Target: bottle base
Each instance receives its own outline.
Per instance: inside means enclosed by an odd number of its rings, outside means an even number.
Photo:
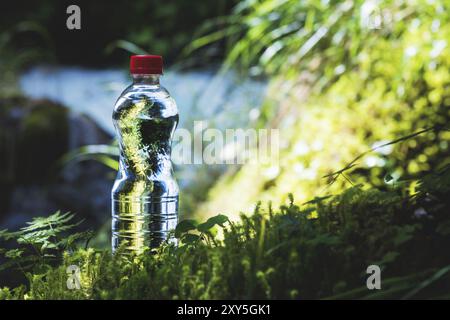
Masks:
[[[114,253],[119,247],[123,247],[123,252],[131,252],[140,253],[146,248],[156,248],[166,241],[176,244],[176,240],[173,236],[173,232],[178,222],[178,196],[166,197],[143,197],[137,198],[122,196],[112,198],[112,249]]]

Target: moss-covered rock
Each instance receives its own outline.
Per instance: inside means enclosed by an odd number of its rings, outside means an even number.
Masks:
[[[18,97],[11,99],[1,100],[1,113],[0,118],[3,123],[0,133],[8,143],[2,145],[3,150],[3,155],[2,160],[8,163],[9,179],[12,179],[16,184],[39,183],[44,183],[47,179],[53,164],[68,150],[68,110],[60,105],[58,105],[46,100],[28,100],[22,97]]]
[[[68,110],[60,105],[55,104],[44,100],[31,102],[27,107],[23,117],[19,125],[16,167],[16,175],[17,183],[21,184],[28,183],[43,183],[47,181],[54,170],[56,163],[68,150],[69,127],[68,120]]]

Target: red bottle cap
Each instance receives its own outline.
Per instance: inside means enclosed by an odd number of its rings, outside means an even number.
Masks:
[[[162,56],[156,55],[134,55],[130,57],[130,74],[163,74],[163,61]]]

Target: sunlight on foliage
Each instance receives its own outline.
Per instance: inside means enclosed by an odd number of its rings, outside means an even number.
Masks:
[[[364,19],[365,6],[374,1],[325,2],[264,0],[260,1],[244,1],[236,7],[229,28],[240,27],[240,32],[224,36],[231,45],[225,66],[238,65],[252,73],[257,69],[271,77],[270,86],[259,120],[259,127],[281,128],[280,163],[267,165],[250,163],[223,176],[209,194],[209,201],[197,210],[202,217],[222,209],[237,216],[239,212],[250,210],[258,200],[271,201],[276,205],[285,203],[287,194],[291,191],[299,202],[306,201],[312,197],[336,193],[349,186],[358,184],[388,188],[399,180],[415,180],[424,172],[441,167],[450,162],[449,144],[450,66],[450,24],[449,8],[445,2],[407,1],[376,1],[374,14],[379,14],[381,21],[379,28],[370,27]],[[406,141],[365,153],[370,149],[428,128],[433,129]],[[347,166],[358,154],[366,153],[335,181],[333,173]]]

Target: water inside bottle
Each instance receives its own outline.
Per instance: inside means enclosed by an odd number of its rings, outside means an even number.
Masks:
[[[124,246],[124,252],[141,252],[146,247],[155,248],[165,241],[176,242],[170,235],[178,220],[178,187],[172,172],[172,164],[170,159],[171,149],[171,139],[178,122],[178,113],[175,102],[164,88],[152,87],[146,90],[145,86],[130,86],[117,102],[113,115],[113,120],[118,136],[120,150],[119,171],[112,192],[112,247],[114,252],[119,246]]]

